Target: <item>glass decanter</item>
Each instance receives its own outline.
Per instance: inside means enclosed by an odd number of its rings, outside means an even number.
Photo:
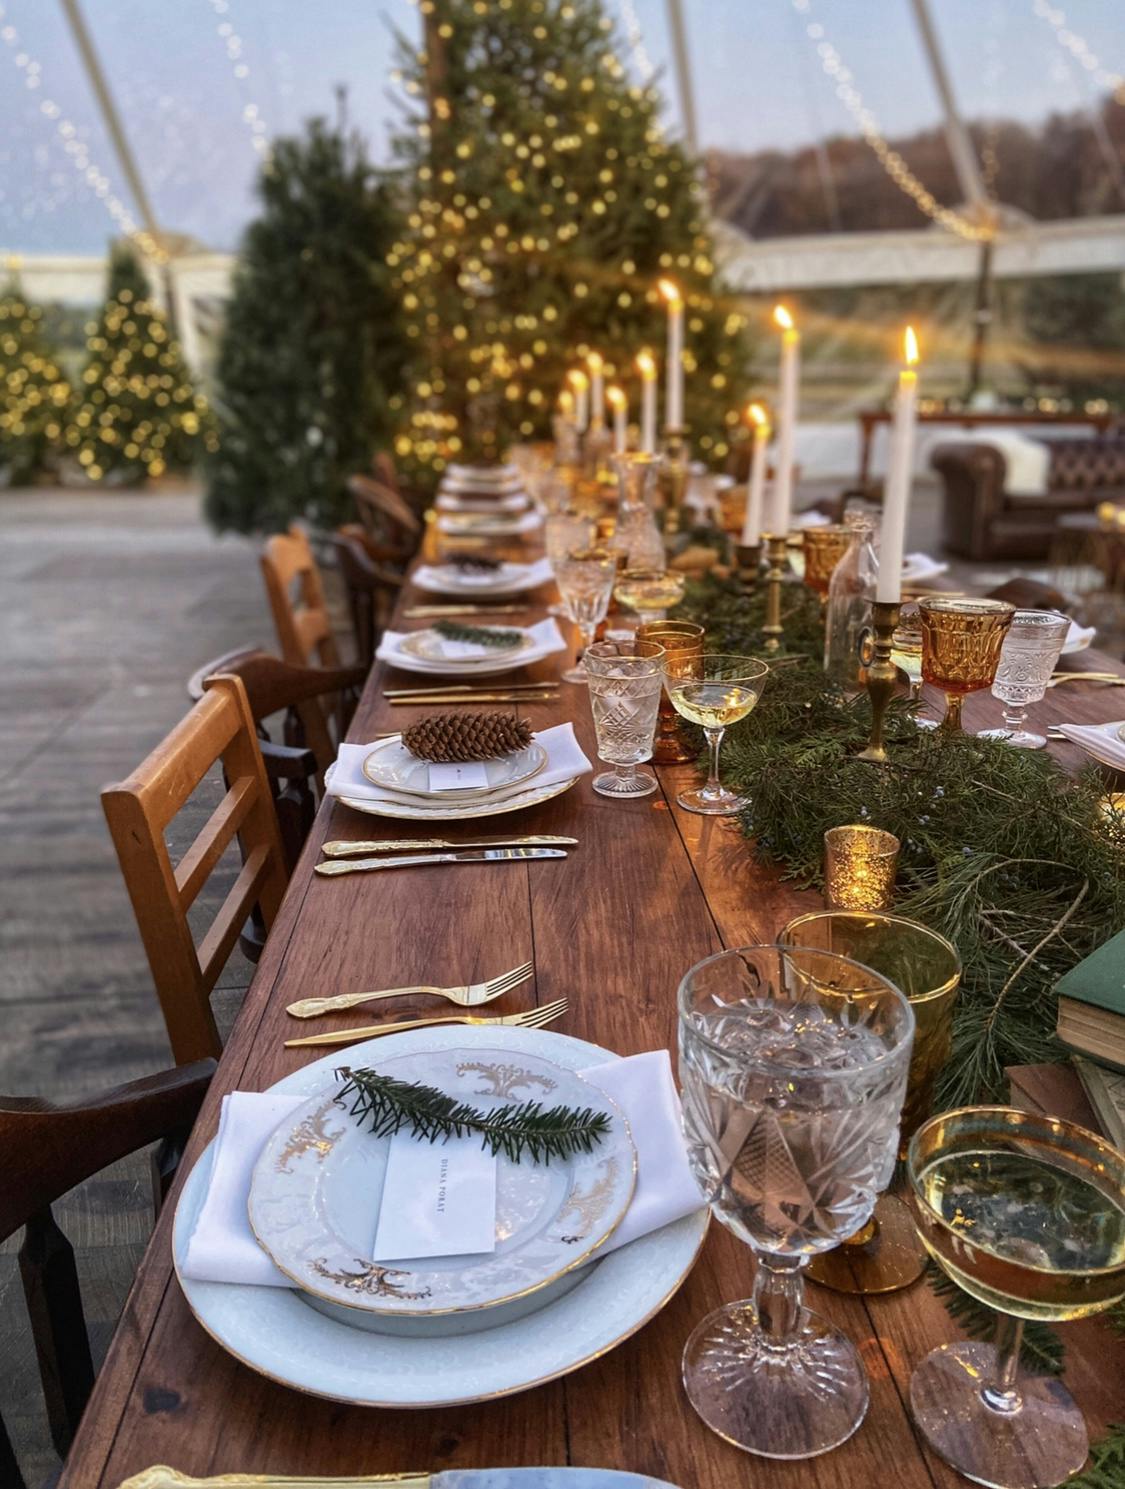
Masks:
[[[626,568],[632,570],[663,570],[665,566],[664,543],[653,513],[657,475],[661,465],[661,456],[633,453],[617,455],[614,462],[618,483],[618,505],[613,547],[626,555]]]
[[[849,692],[858,691],[863,685],[859,655],[860,634],[871,624],[878,574],[878,559],[876,549],[876,525],[869,513],[852,511],[845,515],[844,522],[851,530],[849,546],[833,572],[829,584],[825,614],[826,627],[824,665],[827,676]]]

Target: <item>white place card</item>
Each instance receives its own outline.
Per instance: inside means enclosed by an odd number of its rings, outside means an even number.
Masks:
[[[488,655],[488,648],[480,643],[444,639],[441,644],[441,655],[448,660],[475,660]]]
[[[428,781],[429,789],[434,792],[470,789],[486,789],[489,784],[486,765],[482,762],[444,762],[430,764],[428,772]]]
[[[471,1135],[432,1144],[403,1131],[391,1138],[372,1259],[379,1261],[403,1261],[494,1252],[496,1244],[496,1156],[482,1148],[479,1136]]]

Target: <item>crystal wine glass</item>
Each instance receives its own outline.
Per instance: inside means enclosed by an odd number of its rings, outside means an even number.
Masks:
[[[558,560],[574,550],[591,547],[595,539],[596,525],[592,518],[566,507],[549,513],[544,527],[546,555],[553,567]]]
[[[935,596],[919,601],[919,611],[923,635],[922,674],[925,681],[942,689],[946,694],[947,711],[940,727],[947,732],[960,732],[963,699],[968,694],[991,686],[998,667],[1001,647],[1016,608],[1005,602],[991,599]]]
[[[662,696],[664,648],[657,643],[633,638],[594,643],[586,649],[584,660],[597,739],[598,757],[616,769],[597,775],[591,783],[596,793],[624,799],[649,795],[659,788],[653,775],[636,771],[637,763],[651,759],[659,704]]]
[[[1125,1156],[1088,1131],[1057,1118],[997,1107],[970,1107],[940,1114],[923,1125],[909,1142],[908,1169],[920,1237],[931,1256],[962,1290],[1000,1314],[995,1345],[974,1341],[943,1345],[929,1354],[914,1371],[910,1388],[911,1414],[933,1450],[968,1478],[996,1489],[1035,1489],[1062,1484],[1085,1462],[1089,1443],[1082,1414],[1059,1379],[1021,1372],[1019,1357],[1024,1320],[1067,1321],[1100,1312],[1125,1296]]]
[[[846,1337],[804,1305],[803,1270],[809,1258],[833,1247],[867,1220],[893,1169],[914,1024],[909,1002],[889,980],[829,951],[759,945],[721,953],[690,968],[679,988],[679,1064],[689,1161],[706,1199],[721,1222],[752,1247],[757,1264],[753,1297],[718,1309],[699,1324],[684,1347],[683,1378],[690,1401],[707,1425],[736,1446],[767,1457],[797,1459],[827,1451],[851,1437],[866,1413],[869,1385],[857,1351]]]
[[[682,599],[685,588],[685,579],[682,574],[666,569],[652,570],[648,569],[626,568],[618,577],[614,591],[614,598],[639,614],[643,620],[665,619],[667,610]]]
[[[991,693],[1004,704],[1004,728],[982,732],[982,737],[996,738],[1018,748],[1039,749],[1046,745],[1045,735],[1027,730],[1024,714],[1029,705],[1042,699],[1069,630],[1069,619],[1055,611],[1021,609],[1016,611],[1004,640]]]
[[[563,680],[584,685],[588,679],[580,657],[593,641],[598,626],[606,615],[617,570],[616,555],[605,549],[581,548],[553,561],[555,576],[566,614],[576,625],[580,633],[579,659],[574,666],[563,673]]]
[[[788,922],[778,939],[781,944],[816,948],[848,957],[887,978],[908,997],[915,1017],[915,1033],[900,1127],[900,1158],[911,1135],[931,1111],[936,1080],[950,1053],[953,1015],[961,978],[961,961],[955,946],[938,932],[914,920],[881,911],[839,909],[811,912]],[[882,1193],[868,1222],[838,1248],[813,1259],[808,1274],[817,1282],[839,1291],[868,1294],[895,1291],[918,1279],[927,1258],[919,1242],[909,1206],[894,1193]]]
[[[672,705],[682,717],[703,728],[710,748],[710,767],[707,781],[701,788],[680,793],[676,800],[686,810],[705,815],[730,815],[747,807],[749,799],[722,787],[719,776],[719,753],[726,728],[749,715],[757,703],[770,670],[767,664],[751,657],[726,654],[691,656],[674,653],[665,658],[665,683]]]

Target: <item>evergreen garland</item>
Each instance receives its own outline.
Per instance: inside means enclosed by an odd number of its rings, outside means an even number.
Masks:
[[[507,649],[517,644],[523,634],[517,630],[476,626],[447,620],[438,620],[431,629],[446,640],[474,643],[490,648],[499,649]]]

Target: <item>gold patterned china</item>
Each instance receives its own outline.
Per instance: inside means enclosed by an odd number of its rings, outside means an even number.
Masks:
[[[901,842],[892,834],[866,824],[838,826],[825,831],[825,896],[829,909],[858,910],[886,910],[893,904],[895,877]]]
[[[821,597],[822,601],[827,599],[829,584],[833,571],[849,547],[852,529],[841,524],[829,524],[804,529],[802,535],[804,559],[804,583]]]
[[[780,944],[826,950],[871,968],[906,994],[915,1017],[915,1033],[900,1124],[900,1158],[913,1132],[930,1114],[936,1080],[950,1053],[953,1012],[961,980],[961,960],[955,947],[944,936],[913,920],[879,911],[832,910],[809,913],[788,923],[778,938]],[[868,1223],[834,1250],[813,1259],[808,1270],[810,1278],[835,1290],[863,1294],[893,1291],[908,1285],[920,1275],[926,1262],[909,1208],[896,1195],[882,1194]]]
[[[333,1310],[361,1311],[372,1320],[448,1317],[503,1308],[552,1285],[591,1259],[610,1237],[631,1203],[636,1178],[636,1153],[625,1117],[601,1089],[542,1057],[473,1046],[380,1059],[380,1073],[438,1088],[459,1101],[489,1112],[531,1100],[606,1113],[610,1130],[591,1150],[545,1164],[518,1162],[501,1153],[496,1158],[496,1247],[491,1253],[399,1261],[371,1256],[391,1138],[376,1136],[336,1100],[334,1088],[307,1101],[278,1126],[254,1167],[248,1213],[256,1237],[280,1271],[293,1280],[306,1296]]]
[[[963,699],[968,694],[990,688],[996,676],[1003,644],[1015,613],[1015,606],[1002,601],[982,598],[934,596],[919,600],[918,605],[923,640],[922,657],[922,676],[924,681],[943,690],[948,707],[940,728],[950,732],[960,732]]]

